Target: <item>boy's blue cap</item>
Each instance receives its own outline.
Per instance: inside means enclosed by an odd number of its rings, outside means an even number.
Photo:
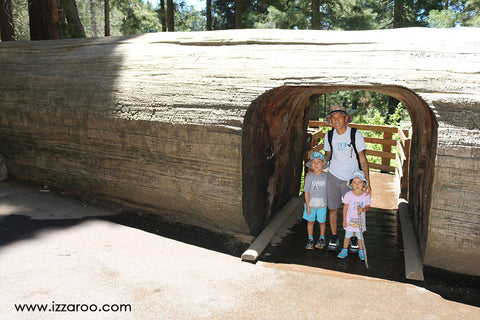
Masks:
[[[316,151],[312,153],[310,157],[310,160],[315,159],[322,159],[320,160],[325,161],[324,154],[322,152]]]
[[[316,151],[311,154],[310,159],[306,164],[307,167],[310,168],[311,168],[311,160],[314,159],[320,159],[325,162],[325,158],[323,153],[318,151]]]

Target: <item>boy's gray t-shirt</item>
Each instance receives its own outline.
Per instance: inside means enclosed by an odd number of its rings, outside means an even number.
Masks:
[[[316,209],[324,207],[327,205],[327,200],[326,185],[327,175],[324,171],[322,175],[316,175],[313,173],[308,174],[305,178],[304,187],[304,192],[308,192],[310,197],[310,207]]]

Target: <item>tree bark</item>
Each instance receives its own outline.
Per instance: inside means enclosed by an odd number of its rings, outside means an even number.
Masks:
[[[311,5],[312,17],[311,24],[311,28],[314,29],[320,29],[320,14],[319,10],[320,6],[320,0],[312,0]]]
[[[235,6],[234,11],[235,9],[234,15],[235,25],[235,29],[242,29],[243,27],[242,19],[243,9],[243,4],[242,0],[235,0]]]
[[[212,0],[206,0],[206,30],[208,31],[212,30],[212,15],[211,8]]]
[[[167,0],[167,28],[169,32],[173,32],[174,30],[174,4],[173,0]]]
[[[110,13],[110,9],[109,0],[104,0],[104,13],[105,25],[104,27],[105,31],[105,36],[110,36],[110,16],[109,18]]]
[[[166,14],[165,5],[165,0],[160,0],[160,8],[158,13],[159,17],[162,27],[162,32],[166,32],[167,30]]]
[[[400,28],[404,26],[404,13],[403,0],[395,0],[394,5],[394,13],[393,28]]]
[[[12,13],[12,9],[11,0],[0,0],[0,21],[1,41],[14,41],[15,39],[14,25]]]
[[[60,33],[58,15],[58,4],[56,0],[28,0],[30,35],[31,40],[37,40],[60,39]]]

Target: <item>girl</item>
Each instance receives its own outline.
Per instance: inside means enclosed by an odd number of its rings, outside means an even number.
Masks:
[[[338,255],[337,257],[343,259],[349,254],[347,250],[351,237],[355,234],[358,239],[362,240],[362,232],[366,230],[365,214],[360,220],[359,212],[366,212],[370,209],[371,201],[370,194],[367,194],[364,190],[368,184],[367,179],[362,171],[356,171],[348,183],[349,187],[353,189],[345,194],[343,201],[344,205],[343,210],[343,226],[345,230],[344,247]],[[359,245],[360,249],[358,253],[361,260],[365,260],[365,255],[362,241],[359,241]]]

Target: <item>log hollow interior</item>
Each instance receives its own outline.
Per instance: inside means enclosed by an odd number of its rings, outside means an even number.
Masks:
[[[409,178],[409,199],[412,217],[415,223],[422,250],[425,250],[428,234],[429,211],[435,162],[437,129],[438,125],[435,116],[425,101],[409,89],[398,86],[334,86],[283,86],[268,91],[252,103],[246,114],[243,129],[242,160],[243,182],[243,205],[244,215],[252,234],[258,234],[291,197],[298,195],[302,171],[302,161],[306,143],[307,118],[310,98],[325,93],[353,90],[364,90],[377,92],[392,96],[402,102],[409,112],[412,120],[412,139]]]

